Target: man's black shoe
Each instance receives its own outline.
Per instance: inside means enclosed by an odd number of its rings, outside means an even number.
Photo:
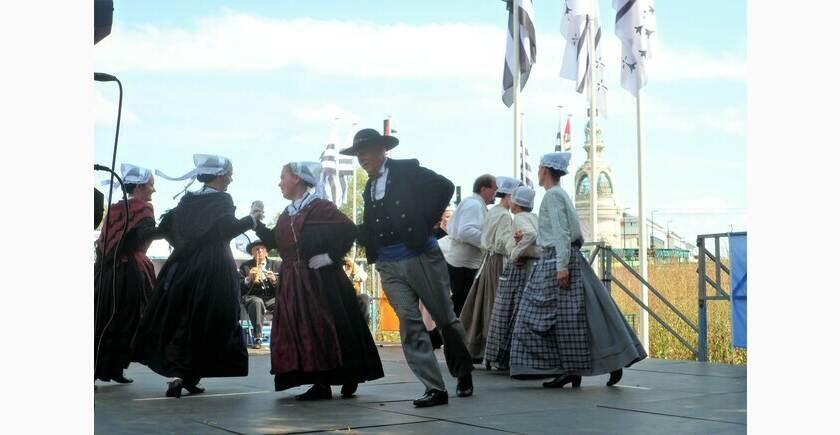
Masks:
[[[430,390],[425,393],[423,397],[413,401],[414,407],[429,407],[439,405],[448,404],[448,394],[446,391],[436,390]]]
[[[456,393],[458,397],[470,397],[473,393],[473,386],[471,374],[469,374],[460,378],[459,377]]]

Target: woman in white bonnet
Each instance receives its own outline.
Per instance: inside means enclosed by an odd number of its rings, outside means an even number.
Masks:
[[[155,182],[151,170],[129,164],[121,164],[123,186],[128,196],[126,201],[120,201],[111,206],[96,245],[96,259],[94,267],[95,339],[95,378],[105,382],[129,383],[134,382],[122,373],[128,367],[131,361],[130,345],[155,284],[155,270],[146,253],[152,240],[164,237],[155,224],[154,211],[151,201]],[[116,186],[115,191],[123,190]]]
[[[194,156],[195,169],[181,177],[173,178],[157,171],[158,176],[172,180],[197,180],[204,184],[198,191],[185,193],[177,206],[163,215],[160,226],[174,249],[159,272],[157,284],[133,344],[137,360],[163,376],[171,377],[166,393],[166,397],[180,397],[183,388],[194,395],[205,391],[198,384],[202,378],[244,376],[248,375],[248,356],[240,324],[239,275],[230,247],[230,239],[256,226],[255,215],[236,219],[233,200],[226,191],[233,179],[233,166],[229,159],[219,156],[198,154]]]
[[[540,185],[546,189],[539,211],[537,244],[545,251],[536,264],[523,293],[513,330],[510,361],[510,375],[516,379],[536,379],[550,377],[556,378],[542,385],[547,388],[559,388],[571,383],[574,388],[580,386],[582,377],[609,373],[608,386],[616,384],[622,378],[622,369],[647,357],[633,331],[626,322],[604,287],[580,252],[583,241],[579,220],[571,200],[559,184],[560,177],[568,173],[570,153],[554,152],[542,156],[538,174]]]
[[[509,366],[511,335],[519,303],[530,272],[537,260],[542,254],[540,247],[536,245],[538,221],[538,216],[532,212],[535,193],[530,187],[521,186],[516,188],[511,196],[511,211],[514,215],[512,233],[506,242],[506,249],[510,257],[506,263],[500,277],[494,305],[493,304],[485,352],[485,363],[494,369],[507,370]]]
[[[280,391],[302,385],[311,385],[308,391],[296,397],[300,400],[323,400],[332,398],[331,385],[341,386],[341,397],[354,397],[358,384],[383,377],[384,373],[375,344],[358,305],[354,288],[343,268],[343,259],[352,246],[357,233],[355,225],[333,203],[321,198],[313,191],[320,181],[320,164],[316,162],[292,162],[283,167],[279,184],[283,197],[292,202],[279,217],[274,228],[270,230],[260,222],[255,231],[270,248],[277,249],[282,259],[271,336],[271,372],[274,376],[275,390]]]

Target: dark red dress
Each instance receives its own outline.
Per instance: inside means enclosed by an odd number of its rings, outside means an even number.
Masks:
[[[356,234],[356,226],[329,201],[315,199],[293,217],[284,211],[272,231],[260,223],[256,231],[261,240],[268,242],[270,248],[276,248],[283,260],[281,267],[271,334],[271,373],[275,375],[275,389],[279,391],[301,385],[316,384],[341,385],[354,382],[360,383],[380,378],[384,375],[376,346],[359,308],[353,286],[342,269],[342,259],[351,247]],[[333,261],[332,265],[315,270],[308,268],[308,261],[312,256],[327,253]]]
[[[123,200],[111,207],[97,243],[96,261],[94,267],[95,334],[94,338],[95,378],[108,379],[119,377],[131,361],[130,345],[155,284],[154,267],[145,254],[152,240],[164,237],[155,227],[154,212],[151,204],[136,198],[128,200],[128,216]],[[109,240],[104,239],[106,226]]]

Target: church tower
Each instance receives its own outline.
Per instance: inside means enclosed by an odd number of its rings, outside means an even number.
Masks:
[[[585,130],[586,138],[584,148],[586,152],[587,159],[578,169],[575,176],[575,206],[582,228],[585,242],[603,241],[615,247],[621,247],[621,212],[615,200],[614,195],[612,172],[610,165],[603,158],[602,153],[604,147],[601,128],[597,128],[595,140],[599,174],[597,183],[598,193],[598,236],[593,238],[590,232],[590,191],[592,183],[589,178],[591,163],[589,157],[591,125],[588,121]]]

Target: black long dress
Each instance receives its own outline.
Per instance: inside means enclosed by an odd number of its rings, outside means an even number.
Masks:
[[[129,204],[129,216],[125,215],[125,204],[121,201],[110,208],[107,222],[109,239],[106,244],[104,227],[97,244],[97,254],[94,266],[94,344],[95,378],[105,380],[122,377],[123,370],[131,363],[130,345],[154,286],[154,267],[145,254],[151,240],[163,237],[155,226],[152,205],[138,199],[130,199]],[[126,221],[128,219],[128,230],[123,237]]]
[[[233,201],[228,193],[214,191],[210,193],[187,193],[175,208],[165,214],[160,225],[174,250],[161,270],[150,302],[142,320],[133,344],[136,361],[146,365],[160,375],[183,378],[186,383],[195,383],[203,377],[248,376],[248,355],[239,321],[239,277],[229,244],[231,238],[253,227],[253,220],[247,216],[239,220],[235,218]]]

